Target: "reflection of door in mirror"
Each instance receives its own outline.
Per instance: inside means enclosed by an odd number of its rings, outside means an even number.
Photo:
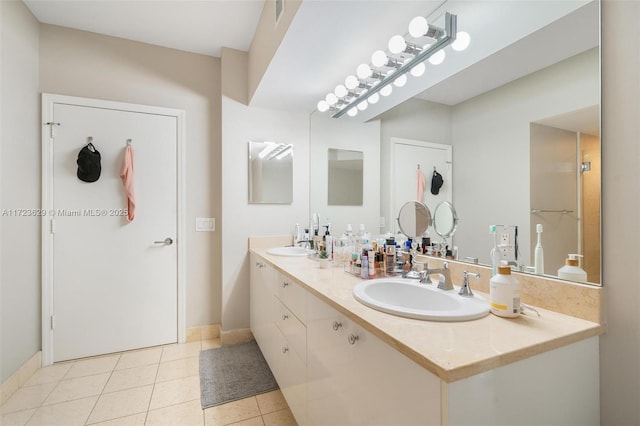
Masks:
[[[399,138],[391,138],[391,155],[392,159],[391,172],[392,177],[390,186],[391,190],[390,199],[392,203],[391,212],[396,215],[407,201],[414,200],[423,202],[430,211],[435,211],[436,206],[443,201],[452,201],[452,189],[451,168],[452,146]],[[443,176],[443,184],[439,189],[437,195],[432,194],[431,188],[434,169]],[[425,180],[425,188],[422,200],[418,200],[418,171],[422,172]]]
[[[579,253],[584,255],[581,266],[587,273],[589,282],[600,283],[600,171],[600,149],[599,130],[581,123],[597,123],[598,106],[571,113],[545,119],[531,124],[531,181],[530,204],[532,212],[530,224],[532,235],[537,224],[542,224],[544,229],[543,245],[545,256],[545,274],[555,275],[563,265],[569,253]],[[595,121],[590,115],[596,115]]]
[[[328,205],[336,205],[359,206],[363,205],[363,152],[348,150],[330,148],[328,151]]]

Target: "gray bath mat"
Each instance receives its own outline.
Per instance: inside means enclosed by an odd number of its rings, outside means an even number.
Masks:
[[[256,342],[250,342],[200,351],[199,363],[201,395],[201,402],[203,409],[278,389],[278,385]]]

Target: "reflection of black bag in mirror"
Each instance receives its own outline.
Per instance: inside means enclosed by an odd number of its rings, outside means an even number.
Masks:
[[[78,167],[77,172],[77,177],[84,182],[94,182],[99,179],[101,171],[101,154],[97,151],[92,143],[89,143],[81,149],[78,155],[77,162]]]
[[[431,183],[431,193],[434,195],[438,195],[439,191],[443,184],[443,179],[441,174],[435,170],[434,170]]]

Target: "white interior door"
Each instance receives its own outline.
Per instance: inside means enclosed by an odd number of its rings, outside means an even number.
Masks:
[[[396,218],[400,209],[407,201],[421,201],[427,205],[433,217],[436,206],[443,201],[452,201],[452,146],[399,138],[391,138],[392,150],[392,180],[391,189],[392,213]],[[431,193],[431,184],[434,168],[443,176],[443,184],[436,196]],[[423,199],[418,200],[417,170],[419,166],[422,172],[426,182]],[[397,222],[394,218],[394,233],[398,231]]]
[[[58,361],[176,342],[178,326],[177,217],[177,155],[178,119],[172,116],[60,103],[54,103],[52,120],[58,124],[52,144],[52,205],[55,215],[52,262],[53,302],[53,361]],[[102,157],[102,172],[98,181],[91,183],[82,182],[76,177],[78,151],[87,143],[89,136]],[[134,152],[134,185],[136,197],[135,219],[129,223],[124,212],[127,204],[120,176],[127,139],[131,139]],[[172,239],[172,244],[155,242]]]

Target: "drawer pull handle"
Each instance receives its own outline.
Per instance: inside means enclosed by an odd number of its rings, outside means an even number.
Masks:
[[[282,286],[284,288],[285,288],[290,284],[286,281],[283,281]]]
[[[283,314],[282,317],[283,320],[286,320],[290,317],[286,314]]]
[[[353,345],[359,340],[359,336],[355,334],[350,334],[348,338],[349,343],[352,345]]]
[[[334,331],[338,331],[342,326],[342,324],[341,322],[336,320],[336,321],[333,322],[332,327]]]
[[[285,354],[289,351],[289,348],[287,347],[283,347],[282,349],[282,353]]]

